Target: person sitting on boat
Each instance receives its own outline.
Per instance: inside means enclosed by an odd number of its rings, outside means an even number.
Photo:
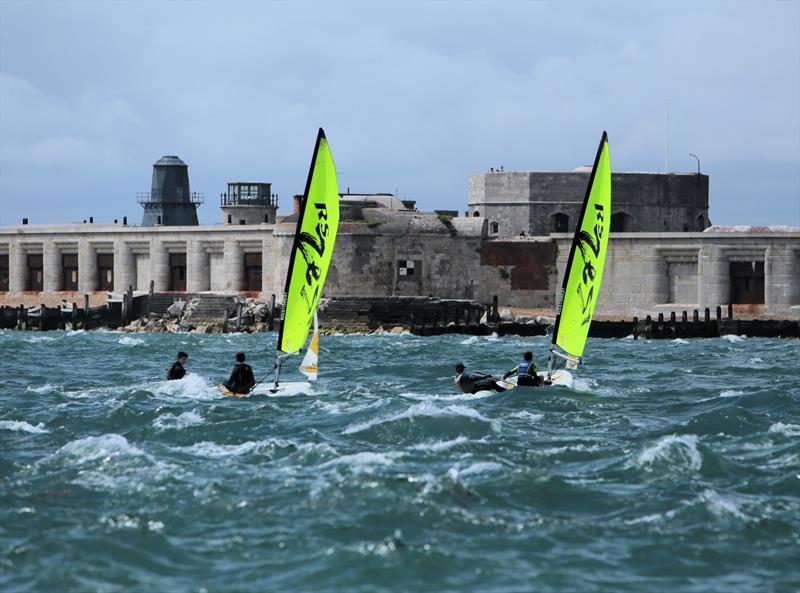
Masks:
[[[236,355],[236,364],[233,369],[229,379],[224,385],[231,393],[238,394],[247,394],[255,385],[255,380],[252,369],[249,365],[245,363],[246,357],[244,352],[238,352]]]
[[[502,392],[506,390],[496,383],[495,379],[488,373],[478,372],[467,373],[465,367],[461,362],[455,365],[456,372],[455,383],[464,393],[476,393],[483,390],[493,390],[497,392]]]
[[[536,366],[534,361],[532,352],[527,351],[523,353],[523,360],[515,367],[503,375],[504,380],[516,373],[518,378],[517,383],[518,386],[541,386],[542,380],[537,373]]]
[[[186,363],[188,358],[188,354],[182,351],[177,353],[176,361],[172,364],[167,373],[167,380],[180,380],[185,376],[186,372],[184,366]]]

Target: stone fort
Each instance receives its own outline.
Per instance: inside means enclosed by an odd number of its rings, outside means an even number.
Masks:
[[[24,218],[21,224],[0,228],[0,305],[51,305],[87,294],[94,305],[104,303],[110,295],[132,289],[136,292],[195,293],[282,297],[286,267],[296,224],[295,215],[277,216],[278,198],[267,181],[230,182],[219,198],[220,224],[197,226],[195,210],[205,202],[203,194],[190,192],[187,165],[174,155],[155,163],[151,191],[137,197],[145,212],[140,227],[125,220],[100,224],[91,219],[79,224],[37,225]],[[501,305],[553,311],[589,173],[582,169],[571,172],[490,172],[470,176],[466,211],[417,212],[414,202],[386,194],[341,194],[341,226],[325,296],[377,296],[410,295],[473,299],[486,303],[496,296]],[[600,316],[626,316],[731,304],[758,315],[800,317],[800,229],[784,227],[713,227],[708,219],[708,176],[695,174],[616,173],[612,175],[613,209],[608,258],[597,310]]]

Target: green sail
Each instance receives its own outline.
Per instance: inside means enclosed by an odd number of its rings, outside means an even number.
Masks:
[[[604,131],[598,150],[566,267],[560,305],[553,333],[553,350],[560,350],[574,359],[580,359],[583,353],[601,285],[607,248],[611,216],[611,168],[607,135]]]
[[[298,221],[287,274],[278,344],[278,350],[286,354],[297,353],[305,344],[330,265],[339,222],[339,195],[335,167],[324,131],[320,128],[298,217]]]

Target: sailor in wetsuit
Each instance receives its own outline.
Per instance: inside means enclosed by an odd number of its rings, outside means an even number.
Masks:
[[[535,362],[533,360],[533,356],[532,352],[528,351],[523,354],[523,360],[518,365],[503,375],[504,380],[516,373],[518,378],[517,383],[518,386],[539,386],[543,384],[542,378],[537,374]]]
[[[167,380],[177,380],[181,379],[185,376],[186,372],[183,365],[185,365],[188,358],[188,354],[184,352],[178,352],[176,360],[167,371]]]
[[[506,390],[496,383],[495,379],[488,373],[479,372],[467,373],[465,367],[461,362],[455,365],[456,372],[455,383],[464,393],[476,393],[482,390],[493,390],[497,392],[502,392]]]
[[[238,394],[247,394],[255,385],[255,380],[252,369],[249,365],[245,363],[246,358],[243,352],[236,353],[236,363],[230,376],[229,380],[223,384],[231,393]]]

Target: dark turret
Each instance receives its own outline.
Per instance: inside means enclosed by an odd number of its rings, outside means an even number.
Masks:
[[[144,208],[142,226],[170,225],[198,225],[196,209],[203,201],[203,195],[190,192],[188,173],[188,166],[177,156],[164,156],[153,165],[153,170],[151,191],[137,194],[138,201]]]

